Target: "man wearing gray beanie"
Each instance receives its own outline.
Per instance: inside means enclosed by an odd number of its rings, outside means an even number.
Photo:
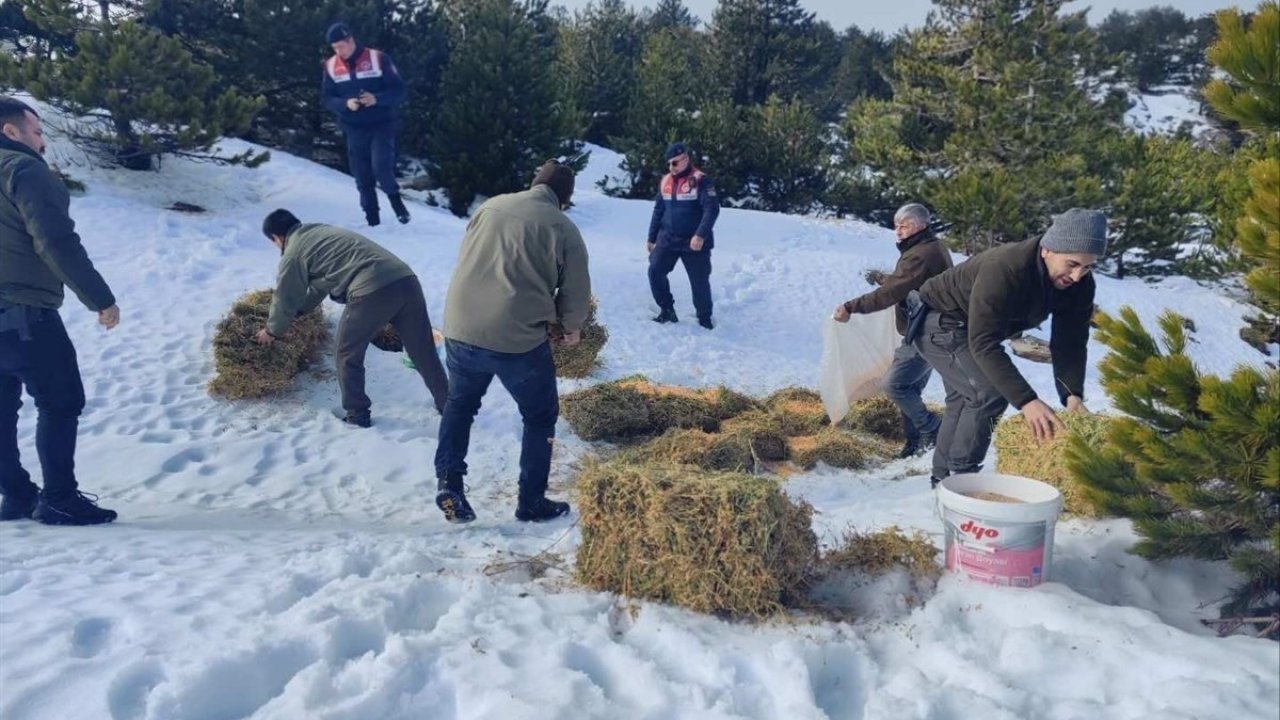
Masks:
[[[1106,249],[1106,217],[1098,210],[1072,209],[1056,217],[1042,237],[992,248],[924,282],[913,305],[908,338],[942,378],[946,392],[946,411],[934,451],[932,480],[934,485],[950,474],[979,472],[988,449],[994,425],[1010,404],[1021,412],[1038,440],[1050,439],[1064,428],[1061,420],[1026,381],[1002,346],[1003,342],[1052,318],[1050,345],[1057,395],[1068,411],[1083,410],[1087,342],[1095,295],[1095,281],[1090,273]]]

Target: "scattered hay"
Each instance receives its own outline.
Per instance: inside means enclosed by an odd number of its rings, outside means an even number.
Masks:
[[[842,427],[868,433],[884,439],[901,442],[905,441],[902,414],[894,402],[884,395],[878,395],[853,404],[848,414],[841,423]]]
[[[404,347],[402,339],[392,325],[388,324],[377,333],[370,344],[380,350],[387,352],[397,353],[403,351]]]
[[[812,435],[820,432],[831,424],[819,393],[805,388],[791,387],[774,393],[764,400],[764,404],[769,411],[777,417],[784,434],[790,437]]]
[[[673,428],[697,428],[709,433],[719,430],[722,421],[756,407],[755,400],[724,388],[696,390],[681,387],[653,385],[643,377],[635,376],[608,383],[604,383],[564,396],[561,400],[563,414],[578,436],[587,441],[605,440],[616,442],[638,437],[657,436]]]
[[[1091,447],[1099,447],[1105,444],[1110,418],[1105,415],[1075,412],[1058,414],[1070,432],[1042,445],[1036,441],[1029,425],[1020,417],[1011,417],[999,423],[995,431],[994,441],[997,457],[996,471],[1043,481],[1056,487],[1063,495],[1065,512],[1094,518],[1102,515],[1101,509],[1089,502],[1069,473],[1065,457],[1070,435],[1083,437]]]
[[[832,428],[828,428],[816,435],[787,438],[788,458],[796,465],[806,470],[811,469],[820,461],[834,468],[847,469],[861,469],[869,465],[869,460],[879,455],[881,451],[870,441],[850,432]]]
[[[237,300],[230,312],[218,325],[215,331],[213,343],[217,374],[209,386],[210,393],[216,397],[233,400],[264,397],[278,394],[288,389],[298,373],[317,360],[328,337],[328,329],[319,308],[295,320],[287,333],[269,346],[258,345],[254,337],[266,324],[273,290],[264,290],[249,293]]]
[[[692,466],[711,471],[752,472],[755,468],[755,461],[748,436],[735,434],[707,433],[697,429],[674,429],[640,447],[625,454],[628,459],[638,463],[661,463],[666,462]]]
[[[811,506],[788,499],[775,479],[728,473],[707,473],[672,464],[640,464],[617,460],[587,465],[579,479],[578,488],[582,541],[577,553],[577,578],[587,586],[632,597],[673,603],[697,611],[739,617],[764,617],[803,597],[808,576],[817,555],[817,540],[811,528]]]
[[[891,526],[878,532],[870,533],[860,533],[852,530],[846,531],[839,546],[823,554],[820,563],[821,572],[846,571],[855,571],[871,575],[879,575],[898,567],[904,568],[915,578],[938,578],[941,574],[942,568],[938,561],[938,549],[924,532],[916,530],[909,536],[896,526]]]
[[[596,319],[597,303],[593,297],[589,307],[587,318],[582,328],[580,342],[572,347],[567,347],[557,342],[564,334],[563,328],[554,324],[551,329],[553,353],[558,378],[586,378],[600,365],[599,355],[608,339],[608,330]]]

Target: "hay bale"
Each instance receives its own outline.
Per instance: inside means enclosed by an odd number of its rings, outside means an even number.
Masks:
[[[854,571],[874,576],[883,574],[897,567],[905,568],[912,576],[937,578],[941,575],[942,568],[938,561],[938,549],[924,532],[916,529],[910,537],[896,526],[892,526],[873,533],[862,533],[851,530],[845,532],[840,545],[822,554],[819,572]]]
[[[870,441],[850,432],[832,428],[828,428],[819,433],[809,436],[792,437],[787,439],[788,459],[796,465],[807,470],[813,468],[820,461],[834,468],[847,469],[861,469],[867,466],[872,458],[876,457],[882,452]]]
[[[878,395],[871,398],[855,403],[840,424],[844,428],[863,432],[892,441],[905,442],[905,436],[901,411],[886,395]]]
[[[1112,418],[1106,415],[1074,412],[1058,414],[1068,428],[1068,434],[1059,435],[1052,441],[1042,444],[1036,441],[1028,423],[1020,416],[1007,418],[998,424],[993,438],[997,456],[996,472],[1021,476],[1049,483],[1062,492],[1065,512],[1090,517],[1100,517],[1103,511],[1089,502],[1068,471],[1065,454],[1071,436],[1083,437],[1091,447],[1099,447],[1105,444],[1107,430]]]
[[[553,342],[552,346],[557,377],[568,378],[586,378],[599,366],[599,354],[609,338],[607,329],[598,322],[596,317],[597,305],[595,298],[591,299],[587,317],[581,330],[581,338],[579,343],[571,348],[556,342],[564,336],[563,327],[554,324],[550,329]]]
[[[780,461],[785,459],[787,454],[786,445],[787,435],[778,416],[761,410],[751,410],[724,421],[720,433],[727,435],[736,435],[744,438],[759,460],[768,461]]]
[[[228,399],[260,398],[278,394],[290,388],[295,376],[318,359],[329,335],[327,326],[319,308],[295,320],[287,333],[269,346],[258,345],[254,337],[267,322],[273,290],[263,290],[246,294],[236,301],[230,312],[215,328],[213,344],[217,372],[208,389],[213,396]]]
[[[624,453],[622,457],[635,463],[674,463],[714,471],[752,472],[755,464],[749,436],[742,434],[707,433],[697,429],[673,429],[636,449]]]
[[[402,352],[404,348],[402,339],[392,325],[388,324],[378,332],[370,343],[373,346],[382,351],[395,353]]]
[[[831,425],[819,393],[805,388],[791,387],[776,392],[765,399],[764,404],[768,410],[778,418],[784,434],[790,437],[813,435]]]
[[[563,414],[577,435],[585,440],[621,441],[638,437],[656,437],[673,428],[696,428],[708,432],[718,431],[722,421],[756,407],[753,399],[723,388],[714,388],[698,390],[673,386],[654,385],[640,375],[604,383],[564,396],[561,400]]]
[[[577,481],[582,541],[577,553],[577,579],[591,588],[671,603],[698,611],[740,617],[760,617],[779,612],[786,604],[802,597],[818,548],[811,526],[811,506],[794,502],[783,493],[777,480],[740,474],[703,472],[672,464],[643,464],[616,461],[588,465]]]

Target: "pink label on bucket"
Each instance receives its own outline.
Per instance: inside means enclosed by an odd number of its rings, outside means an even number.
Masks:
[[[1044,573],[1046,523],[1041,521],[1033,522],[1009,522],[968,516],[946,509],[943,516],[946,529],[946,566],[948,570],[963,572],[972,579],[996,585],[1019,587],[1031,587],[1042,584]]]
[[[972,579],[992,584],[1017,587],[1030,587],[1041,584],[1043,577],[1044,546],[1031,549],[1009,550],[994,549],[990,551],[962,546],[953,542],[948,548],[946,565],[948,569],[962,572]]]

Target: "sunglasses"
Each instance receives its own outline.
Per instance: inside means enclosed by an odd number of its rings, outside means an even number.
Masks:
[[[674,167],[678,165],[682,162],[688,158],[682,156],[671,160],[667,162],[669,167]]]

